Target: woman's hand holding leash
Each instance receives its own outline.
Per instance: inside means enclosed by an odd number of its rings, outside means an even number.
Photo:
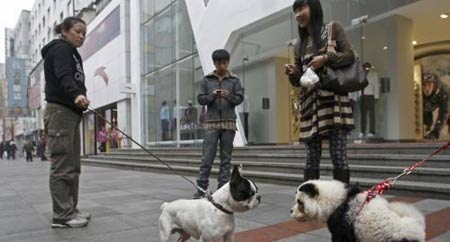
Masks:
[[[82,95],[78,95],[75,100],[75,104],[79,107],[85,109],[87,109],[90,104],[90,102],[87,98],[86,96]]]

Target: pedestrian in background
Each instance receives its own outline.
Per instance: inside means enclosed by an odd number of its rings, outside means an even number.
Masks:
[[[16,144],[15,144],[14,140],[11,140],[10,145],[9,143],[10,158],[13,160],[17,159],[16,158],[16,153],[18,149]]]
[[[173,140],[177,139],[177,127],[178,111],[180,107],[178,105],[177,107],[177,102],[175,99],[173,102],[172,114],[172,118],[170,124],[170,128]]]
[[[108,132],[105,124],[99,131],[97,137],[97,139],[100,144],[99,148],[98,148],[100,152],[106,152],[106,147],[108,140]]]
[[[4,142],[2,142],[4,141],[0,142],[0,159],[3,159],[4,147]]]
[[[4,149],[6,152],[6,156],[7,160],[10,160],[11,158],[11,147],[10,142],[12,141],[6,141],[5,146],[4,144]]]
[[[323,12],[320,0],[296,0],[293,5],[293,10],[298,24],[299,40],[294,48],[295,60],[295,65],[285,64],[285,73],[289,78],[290,83],[296,87],[300,87],[300,141],[305,142],[306,150],[306,159],[304,171],[304,181],[312,179],[320,179],[320,163],[322,151],[322,140],[328,139],[331,158],[334,167],[333,178],[348,184],[350,177],[346,148],[347,144],[347,135],[354,127],[354,123],[350,101],[348,94],[340,94],[320,88],[320,82],[313,86],[301,85],[300,80],[307,68],[312,68],[314,72],[320,73],[325,65],[334,68],[346,67],[354,63],[355,56],[345,30],[341,24],[334,22],[326,25],[323,21]],[[328,28],[332,28],[333,40],[328,40],[327,34]]]
[[[115,127],[113,127],[111,128],[110,137],[110,147],[114,149],[120,148],[119,147],[119,133]]]
[[[167,101],[164,100],[161,104],[160,118],[161,122],[161,139],[162,141],[166,141],[169,140],[169,128],[170,114],[169,107]]]
[[[34,146],[31,140],[29,140],[24,144],[23,148],[23,152],[27,153],[26,154],[26,162],[33,162],[33,156],[32,152],[34,151]]]
[[[244,91],[241,85],[239,78],[228,69],[230,58],[230,54],[224,49],[213,51],[212,58],[216,69],[211,73],[205,76],[201,83],[198,98],[198,103],[207,107],[204,127],[205,129],[203,145],[203,154],[197,184],[200,187],[205,190],[208,188],[211,169],[213,163],[216,155],[218,143],[220,142],[220,165],[218,179],[218,189],[227,183],[229,180],[234,137],[237,129],[235,107],[242,103],[244,99]],[[193,196],[196,199],[205,195],[203,191],[197,190]]]
[[[90,102],[86,96],[85,78],[83,68],[82,59],[77,50],[84,43],[86,31],[86,24],[82,19],[74,17],[68,17],[60,24],[55,26],[54,32],[61,37],[47,44],[41,51],[44,60],[45,90],[47,105],[44,117],[45,130],[48,136],[48,157],[51,162],[49,183],[53,206],[53,217],[51,225],[53,228],[80,227],[86,226],[91,215],[78,210],[78,201],[79,179],[81,170],[80,157],[80,131],[79,127],[83,112],[88,108]]]

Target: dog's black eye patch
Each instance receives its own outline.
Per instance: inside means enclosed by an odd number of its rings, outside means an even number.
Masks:
[[[315,186],[315,185],[311,183],[308,183],[301,186],[298,191],[306,194],[310,197],[316,197],[318,195],[318,191]]]
[[[241,180],[230,183],[230,191],[232,196],[235,201],[244,201],[248,200],[254,196],[255,195],[255,191],[253,191],[251,185],[249,181],[245,179],[241,179]]]
[[[297,202],[298,210],[301,212],[305,211],[304,210],[304,203],[298,199],[297,198]]]

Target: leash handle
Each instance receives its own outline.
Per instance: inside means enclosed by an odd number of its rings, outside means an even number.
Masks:
[[[88,110],[94,113],[94,114],[113,127],[138,146],[149,154],[159,162],[166,166],[170,170],[175,174],[181,177],[196,188],[202,192],[211,196],[209,192],[198,186],[193,182],[185,176],[181,174],[173,168],[168,163],[163,161],[157,156],[150,151],[123,131],[92,108],[88,106],[87,110]]]

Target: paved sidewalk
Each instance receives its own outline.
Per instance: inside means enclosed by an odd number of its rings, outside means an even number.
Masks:
[[[48,186],[48,162],[39,162],[27,163],[23,160],[10,161],[0,160],[0,242],[73,242],[77,241],[90,242],[104,241],[109,242],[147,242],[160,241],[157,229],[157,219],[160,213],[159,209],[162,202],[183,198],[189,198],[194,190],[179,177],[169,175],[84,166],[80,187],[80,209],[92,213],[93,218],[88,227],[80,229],[51,229],[49,225],[51,217],[51,203]],[[258,209],[237,216],[237,242],[326,242],[330,241],[330,236],[324,224],[308,223],[299,223],[289,218],[289,211],[293,202],[295,187],[264,184],[258,184],[262,195],[262,204]],[[438,242],[450,242],[450,201],[416,198],[394,197],[393,200],[402,200],[414,204],[427,215],[427,233],[429,241]]]

